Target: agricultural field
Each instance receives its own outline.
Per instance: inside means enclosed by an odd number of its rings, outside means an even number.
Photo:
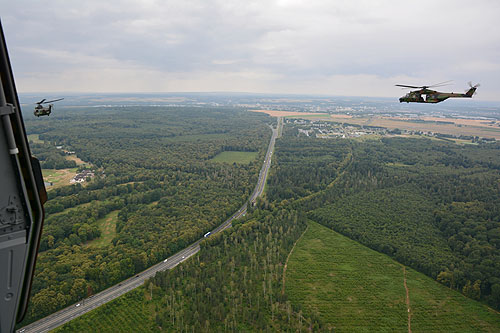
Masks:
[[[463,135],[470,136],[476,136],[490,138],[494,138],[500,141],[500,127],[494,127],[490,124],[475,120],[470,120],[447,118],[436,118],[437,120],[413,119],[380,117],[376,116],[366,117],[356,117],[336,115],[330,119],[323,119],[338,122],[343,122],[360,125],[384,127],[390,129],[399,129],[409,131],[420,131],[454,135],[457,136]]]
[[[387,256],[363,246],[356,242],[310,220],[307,231],[297,243],[289,258],[286,276],[286,291],[292,304],[301,305],[305,312],[318,315],[327,326],[339,332],[364,331],[405,331],[411,328],[412,332],[479,331],[492,332],[500,330],[500,314],[490,308],[440,284],[422,274],[403,266]]]
[[[248,164],[256,159],[258,154],[257,152],[230,151],[223,151],[215,156],[215,157],[210,160],[214,162],[224,163],[228,163],[230,164],[235,163]]]
[[[288,111],[272,110],[251,110],[249,111],[263,113],[270,115],[272,117],[290,117],[294,116],[298,117],[305,116],[317,116],[326,117],[329,115],[326,113],[304,112]]]
[[[487,138],[494,138],[500,141],[500,127],[494,127],[489,124],[472,120],[465,123],[463,119],[443,118],[436,118],[440,120],[425,120],[421,121],[414,119],[379,117],[343,117],[337,117],[330,119],[333,121],[340,121],[359,125],[378,126],[390,129],[400,129],[410,131],[424,131],[461,136],[459,135],[486,137]]]

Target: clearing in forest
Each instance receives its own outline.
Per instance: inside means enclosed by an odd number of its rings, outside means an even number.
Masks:
[[[111,243],[112,239],[116,236],[116,224],[118,217],[119,210],[116,210],[109,213],[102,218],[96,221],[101,232],[101,236],[99,238],[95,239],[88,243],[89,246],[98,247],[102,247],[106,246]]]
[[[72,155],[66,155],[65,157],[66,159],[71,161],[71,160],[75,161],[75,163],[79,166],[84,165],[88,165],[88,163],[82,160],[75,155],[74,154]]]
[[[45,182],[53,184],[50,186],[46,186],[47,190],[63,186],[70,185],[70,180],[75,176],[77,172],[77,168],[70,168],[66,169],[42,169],[43,178]]]
[[[39,138],[39,134],[31,134],[27,136],[29,143],[30,141],[36,144],[37,143],[44,143],[44,141],[40,139]]]
[[[286,291],[292,304],[301,305],[306,312],[318,314],[327,325],[339,332],[364,331],[408,331],[408,313],[403,267],[387,256],[366,247],[321,225],[311,221],[309,227],[296,246],[289,260],[286,275]],[[406,267],[406,279],[411,307],[411,332],[478,331],[500,331],[500,315],[490,308],[440,284],[428,277]]]
[[[248,164],[256,159],[258,153],[256,152],[231,151],[230,151],[223,151],[210,160],[214,162],[227,163],[231,164],[234,163]]]

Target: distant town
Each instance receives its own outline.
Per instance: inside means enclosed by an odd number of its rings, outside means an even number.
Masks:
[[[286,124],[296,127],[298,132],[298,136],[303,135],[309,137],[321,138],[325,139],[334,138],[355,138],[365,136],[405,135],[415,135],[433,137],[447,141],[453,141],[450,139],[469,140],[472,142],[496,142],[496,138],[483,138],[475,136],[465,135],[455,135],[423,130],[411,130],[394,128],[390,129],[382,127],[344,123],[339,123],[330,121],[288,118],[284,120]]]

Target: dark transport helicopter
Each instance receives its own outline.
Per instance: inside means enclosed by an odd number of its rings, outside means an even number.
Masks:
[[[443,101],[451,97],[454,98],[470,98],[475,94],[476,89],[481,85],[477,84],[473,86],[471,82],[469,82],[470,89],[464,93],[449,93],[439,92],[434,90],[428,89],[430,88],[442,86],[447,85],[449,81],[444,82],[429,86],[421,86],[399,85],[395,85],[399,87],[410,88],[421,88],[418,90],[412,91],[408,93],[404,96],[399,99],[400,102],[404,102],[429,103],[438,103]]]
[[[50,101],[46,101],[46,99],[42,99],[42,100],[36,103],[37,104],[34,110],[34,115],[38,117],[46,115],[49,116],[51,113],[53,106],[53,104],[49,104],[48,107],[44,107],[43,104],[51,103],[62,100],[65,98],[61,98],[59,99],[52,100]]]

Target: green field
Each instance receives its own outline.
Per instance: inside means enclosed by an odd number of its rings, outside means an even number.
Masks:
[[[307,230],[291,254],[286,275],[286,291],[292,304],[301,306],[306,312],[318,314],[328,326],[340,332],[365,331],[408,331],[408,312],[404,279],[406,274],[410,305],[411,327],[412,332],[464,332],[473,331],[500,332],[500,314],[482,304],[467,298],[457,292],[447,288],[422,274],[408,268],[405,275],[402,265],[386,256],[361,245],[323,226],[311,221]]]
[[[48,190],[58,187],[70,185],[70,180],[75,176],[77,172],[77,168],[69,168],[67,169],[43,169],[42,172],[43,178],[45,182],[49,182],[53,184],[52,186],[48,186],[47,189]]]
[[[256,159],[258,153],[256,152],[229,151],[225,151],[220,153],[213,158],[212,157],[211,161],[223,163],[231,163],[229,164],[235,163],[248,164],[254,160]]]
[[[31,134],[27,136],[28,140],[29,141],[30,141],[34,143],[44,143],[44,141],[39,139],[39,134]]]
[[[98,247],[102,247],[106,246],[111,243],[112,239],[116,236],[116,224],[118,216],[119,211],[117,210],[109,213],[102,218],[96,221],[101,232],[101,236],[88,243],[89,246]]]
[[[153,309],[150,301],[146,300],[144,293],[144,287],[140,287],[116,299],[93,310],[88,313],[69,322],[63,326],[52,331],[60,333],[63,332],[136,332],[140,326],[140,332],[151,332],[156,331],[154,318],[152,317]]]

